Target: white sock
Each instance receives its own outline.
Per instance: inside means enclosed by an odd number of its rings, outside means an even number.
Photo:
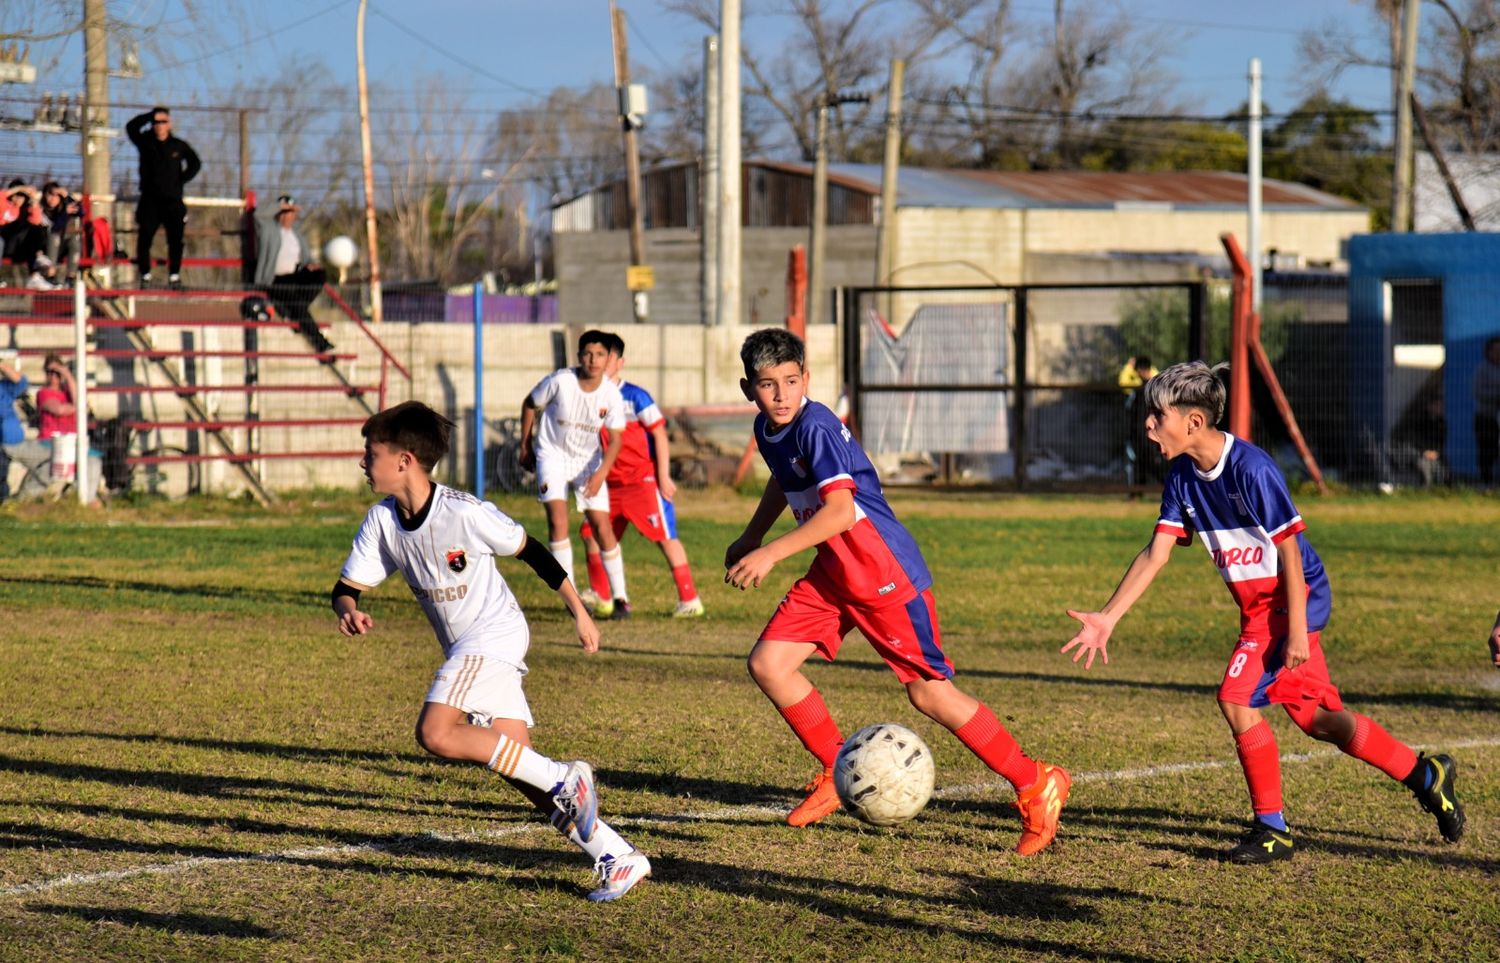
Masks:
[[[550,793],[556,785],[562,781],[567,772],[567,767],[501,734],[494,752],[488,764],[488,768],[506,777]]]
[[[605,854],[619,858],[635,849],[601,818],[597,820],[593,834],[587,843],[583,842],[578,835],[576,829],[570,829],[566,834],[569,840],[595,861]],[[567,818],[559,812],[552,815],[551,820],[554,827],[562,831],[562,825]]]
[[[618,544],[611,550],[602,552],[601,556],[603,564],[611,589],[613,600],[628,601],[622,551]]]
[[[549,551],[567,575],[568,581],[576,587],[576,581],[574,576],[572,543],[570,539],[566,539],[556,542],[549,542]]]

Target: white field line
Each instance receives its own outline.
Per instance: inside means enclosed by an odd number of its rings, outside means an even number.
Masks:
[[[154,875],[162,876],[250,863],[269,863],[334,858],[373,853],[395,853],[410,848],[397,842],[298,848],[266,853],[221,857],[192,857],[181,860],[92,873],[69,874],[0,888],[0,897],[26,896],[65,888],[92,885]],[[647,826],[696,821],[773,817],[784,816],[790,807],[747,805],[677,813],[651,817],[622,817],[610,821],[621,826]],[[1074,773],[1073,783],[1118,783],[1188,772],[1222,769],[1238,765],[1237,761],[1224,760],[1165,764],[1143,768]],[[452,834],[433,831],[405,838],[414,844],[424,839],[451,842],[472,842],[554,830],[545,823],[528,823],[484,832]],[[957,798],[1011,791],[1004,782],[997,781],[944,787],[934,793],[934,798]],[[1298,763],[1340,756],[1337,749],[1281,755],[1282,763]],[[1500,747],[1500,738],[1467,740],[1444,745],[1453,750]],[[1437,748],[1415,745],[1415,749]]]

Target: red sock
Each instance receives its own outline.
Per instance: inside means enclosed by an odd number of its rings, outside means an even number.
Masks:
[[[1037,763],[1025,754],[1016,741],[987,706],[982,703],[969,721],[954,731],[955,736],[988,766],[1011,783],[1018,792],[1036,783],[1038,770]]]
[[[671,571],[676,587],[680,602],[690,602],[698,597],[689,565],[685,564],[672,567]]]
[[[789,707],[777,707],[779,712],[805,746],[826,768],[832,766],[843,738],[818,691],[814,689],[803,700]]]
[[[591,590],[602,600],[609,600],[613,597],[607,573],[603,563],[602,554],[598,552],[587,552],[586,557],[586,564]]]
[[[1395,739],[1377,723],[1365,716],[1355,713],[1356,724],[1354,734],[1347,745],[1340,747],[1342,751],[1381,770],[1393,779],[1402,780],[1411,774],[1417,763],[1417,756],[1411,748]]]
[[[1251,799],[1253,812],[1258,815],[1282,812],[1283,808],[1282,786],[1277,743],[1269,723],[1263,720],[1249,730],[1235,735],[1236,748],[1246,779]]]

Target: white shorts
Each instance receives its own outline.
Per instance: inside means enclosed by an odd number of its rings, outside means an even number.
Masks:
[[[457,655],[449,658],[438,670],[424,701],[452,706],[468,714],[473,725],[488,727],[496,718],[522,720],[529,728],[534,724],[521,682],[528,671],[524,662],[519,665],[496,658],[477,655]]]
[[[608,484],[601,485],[599,492],[592,498],[586,496],[585,491],[589,478],[597,468],[597,459],[580,471],[575,471],[569,464],[551,462],[539,458],[537,471],[538,501],[543,502],[566,499],[569,486],[573,489],[578,510],[583,512],[594,511],[608,513],[610,506]]]

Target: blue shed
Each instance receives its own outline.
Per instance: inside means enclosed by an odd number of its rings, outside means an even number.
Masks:
[[[1374,234],[1353,236],[1349,242],[1349,347],[1350,401],[1356,449],[1365,454],[1379,479],[1392,481],[1421,426],[1446,424],[1442,450],[1451,469],[1462,478],[1477,476],[1473,384],[1487,338],[1500,336],[1500,233],[1461,233],[1453,234]]]

